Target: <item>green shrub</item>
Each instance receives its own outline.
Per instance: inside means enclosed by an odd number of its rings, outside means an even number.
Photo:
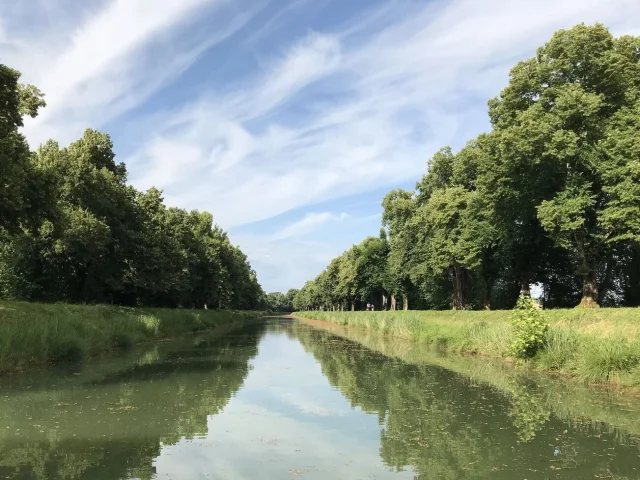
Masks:
[[[527,296],[523,296],[518,301],[510,319],[513,329],[513,340],[509,347],[509,354],[517,358],[531,358],[544,347],[549,329],[549,323],[542,312],[536,308],[532,299]]]

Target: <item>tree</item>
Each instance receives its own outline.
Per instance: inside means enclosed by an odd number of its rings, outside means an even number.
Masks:
[[[409,230],[409,223],[415,211],[416,203],[412,193],[404,190],[394,190],[385,196],[382,203],[383,209],[382,224],[388,229],[389,254],[387,264],[388,273],[387,280],[388,289],[391,296],[391,309],[396,310],[396,296],[400,295],[403,300],[403,309],[408,310],[408,296],[412,288],[411,271],[415,266],[416,258],[413,251],[414,246],[412,234]]]
[[[478,253],[470,251],[470,243],[465,241],[465,231],[468,214],[468,205],[473,194],[458,186],[453,186],[435,190],[425,205],[420,208],[412,221],[416,223],[416,227],[422,227],[423,234],[417,238],[419,248],[424,249],[424,257],[428,270],[437,276],[445,272],[452,282],[453,298],[452,304],[454,309],[462,310],[466,308],[468,295],[469,267],[476,263],[475,257]]]
[[[533,221],[533,212],[556,245],[576,251],[578,260],[578,272],[583,280],[582,306],[597,306],[598,285],[596,275],[603,258],[607,255],[608,239],[612,234],[601,221],[602,213],[609,199],[604,189],[601,147],[609,124],[619,111],[638,98],[640,76],[636,48],[640,48],[640,39],[627,37],[615,40],[605,27],[599,24],[594,26],[579,25],[569,30],[559,30],[547,44],[539,49],[535,58],[521,62],[512,70],[509,86],[502,91],[500,96],[490,102],[490,115],[498,143],[499,175],[508,180],[505,184],[511,189],[513,204],[527,214],[515,218],[516,224],[525,227]],[[537,238],[530,234],[526,238]]]
[[[358,295],[361,300],[366,303],[372,303],[378,306],[378,308],[386,308],[387,300],[387,292],[386,288],[387,278],[387,260],[389,248],[386,238],[377,237],[368,237],[362,243],[358,245],[358,257],[356,261],[356,269],[358,281]]]
[[[541,284],[546,307],[633,305],[640,304],[640,278],[636,269],[640,256],[640,37],[613,37],[606,28],[598,24],[557,31],[548,43],[539,48],[535,57],[518,63],[511,71],[509,85],[488,104],[492,131],[475,138],[455,154],[449,146],[438,150],[428,161],[427,172],[417,184],[415,192],[394,189],[384,197],[382,224],[386,230],[378,241],[371,237],[341,255],[299,295],[312,309],[343,301],[354,305],[386,291],[391,294],[391,309],[395,309],[395,295],[401,295],[406,310],[411,296],[412,308],[513,308],[519,296],[530,297],[530,284]],[[387,241],[386,267],[382,257],[381,242]]]
[[[25,138],[18,130],[23,124],[23,116],[35,117],[39,109],[45,106],[42,93],[31,85],[23,85],[19,83],[20,73],[0,63],[0,180],[0,228],[9,228],[14,230],[40,207],[36,202],[39,183],[31,162],[31,153]]]
[[[603,187],[605,194],[609,196],[608,200],[602,211],[601,220],[605,229],[611,233],[608,240],[613,242],[630,241],[640,244],[640,177],[640,102],[636,102],[633,106],[620,109],[612,119],[608,126],[601,147],[603,159],[602,165]]]
[[[0,64],[0,179],[0,275],[0,297],[28,300],[80,302],[105,302],[143,306],[254,309],[262,306],[264,294],[244,253],[230,243],[227,234],[214,224],[211,213],[168,208],[163,204],[162,192],[153,188],[143,194],[127,184],[127,171],[124,163],[117,163],[109,135],[87,128],[81,139],[64,148],[50,139],[34,153],[30,152],[26,140],[19,132],[24,115],[35,116],[44,103],[41,93],[35,87],[18,84],[19,73]]]

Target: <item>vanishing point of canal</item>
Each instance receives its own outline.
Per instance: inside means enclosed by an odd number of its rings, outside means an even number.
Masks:
[[[265,320],[139,348],[131,352],[81,363],[0,378],[0,479],[303,479],[640,479],[640,409],[634,401],[610,392],[592,391],[547,377],[533,378],[498,367],[482,359],[434,356],[436,360],[410,361],[399,354],[386,356],[362,343],[285,319]],[[377,345],[402,353],[403,346],[383,345],[392,340],[377,340]]]

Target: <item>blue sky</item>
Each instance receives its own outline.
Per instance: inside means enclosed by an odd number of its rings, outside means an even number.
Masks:
[[[163,190],[167,205],[209,211],[248,256],[266,291],[297,288],[320,272],[329,260],[380,228],[381,198],[391,188],[411,188],[425,171],[428,158],[444,144],[457,148],[488,127],[485,102],[507,84],[509,68],[518,60],[532,56],[556,29],[600,21],[617,34],[640,34],[640,1],[631,0],[98,0],[18,0],[0,3],[0,61],[22,71],[24,80],[44,90],[48,106],[36,120],[27,120],[24,130],[33,148],[51,136],[65,145],[79,137],[87,126],[111,134],[119,160],[126,162],[132,184],[143,190],[153,185]]]

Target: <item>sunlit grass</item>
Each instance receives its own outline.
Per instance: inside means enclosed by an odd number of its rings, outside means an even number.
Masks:
[[[137,343],[225,325],[231,322],[260,315],[256,312],[167,309],[140,309],[106,305],[90,305],[46,304],[19,302],[0,302],[0,372],[15,370],[34,364],[78,359],[118,349],[123,349]]]
[[[637,394],[639,390],[635,388],[620,391],[607,388],[590,388],[581,382],[567,381],[564,375],[548,375],[529,368],[515,368],[499,359],[485,358],[479,359],[469,355],[459,355],[438,350],[422,343],[389,336],[385,337],[369,331],[352,328],[341,328],[329,323],[313,323],[313,327],[347,339],[385,356],[398,359],[405,363],[435,365],[468,377],[471,384],[485,383],[510,396],[521,395],[522,386],[526,384],[526,391],[535,395],[544,406],[556,416],[565,421],[570,422],[579,429],[582,424],[592,433],[602,431],[610,433],[615,430],[620,436],[626,432],[636,435],[640,433],[640,420],[639,409],[635,396],[627,393]],[[624,374],[620,380],[624,385],[634,387],[631,374]]]
[[[607,383],[627,386],[640,384],[640,308],[621,308],[617,309],[592,309],[548,310],[544,311],[551,325],[544,348],[527,365],[533,368],[563,373],[588,383]],[[512,340],[512,328],[509,322],[511,311],[401,311],[361,312],[332,312],[313,311],[295,313],[300,317],[363,329],[397,338],[413,340],[437,349],[502,358],[507,357],[507,348]]]

